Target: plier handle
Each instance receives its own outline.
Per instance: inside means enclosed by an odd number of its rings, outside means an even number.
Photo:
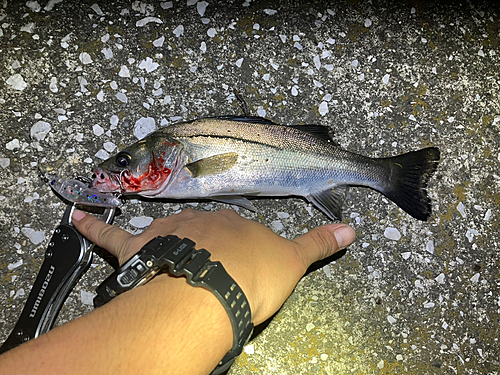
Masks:
[[[93,244],[79,233],[73,225],[71,219],[75,208],[74,204],[68,204],[59,225],[55,230],[48,245],[43,263],[20,316],[11,334],[0,348],[0,354],[13,348],[50,330],[53,326],[56,318],[64,302],[79,279],[87,270],[90,265],[93,254]],[[110,224],[114,217],[117,208],[106,208],[100,220]]]

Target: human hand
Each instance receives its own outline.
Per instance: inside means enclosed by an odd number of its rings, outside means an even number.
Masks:
[[[351,244],[356,236],[354,230],[345,224],[330,224],[316,228],[292,241],[279,236],[261,224],[241,217],[234,210],[224,210],[217,212],[204,212],[187,209],[178,214],[156,220],[141,234],[133,235],[115,226],[109,225],[81,211],[76,211],[73,215],[73,223],[80,233],[99,246],[106,249],[117,258],[121,265],[153,238],[172,234],[182,238],[186,237],[194,241],[198,249],[204,248],[212,254],[211,260],[221,262],[226,270],[243,290],[250,304],[252,315],[252,321],[256,325],[266,320],[278,310],[292,292],[298,282],[311,264],[329,256]]]

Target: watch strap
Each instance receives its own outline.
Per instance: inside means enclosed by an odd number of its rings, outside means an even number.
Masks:
[[[212,374],[220,374],[229,368],[237,356],[241,354],[243,347],[250,337],[253,331],[253,325],[251,321],[251,310],[247,299],[242,290],[227,272],[221,263],[209,261],[211,254],[205,249],[196,250],[194,242],[186,238],[182,239],[176,236],[171,235],[164,237],[156,237],[147,244],[109,277],[97,288],[97,295],[94,300],[94,306],[100,306],[120,294],[145,283],[155,276],[159,271],[166,271],[175,276],[185,276],[188,283],[196,287],[202,287],[212,292],[219,300],[224,307],[230,319],[233,330],[233,345],[231,350],[226,354]]]

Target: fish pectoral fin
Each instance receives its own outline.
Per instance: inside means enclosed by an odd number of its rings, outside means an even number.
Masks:
[[[190,163],[185,166],[190,172],[193,178],[221,173],[229,170],[235,165],[238,159],[238,154],[234,152],[227,153],[216,155],[206,158],[198,160],[194,162]]]
[[[338,141],[334,137],[333,130],[326,126],[320,125],[290,125],[289,127],[299,130],[303,131],[318,138],[334,144],[335,146],[339,146]]]
[[[241,196],[235,195],[227,195],[225,196],[217,196],[211,197],[211,199],[224,203],[240,206],[245,208],[253,212],[257,211],[256,207],[247,199]]]
[[[305,198],[317,207],[333,220],[341,220],[341,208],[347,194],[348,189],[348,185],[340,185],[333,188],[330,188],[323,191],[312,194]]]

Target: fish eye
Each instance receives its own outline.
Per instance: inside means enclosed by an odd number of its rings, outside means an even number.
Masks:
[[[127,167],[129,164],[132,158],[130,154],[127,152],[122,152],[118,153],[115,159],[117,165],[121,167]]]

